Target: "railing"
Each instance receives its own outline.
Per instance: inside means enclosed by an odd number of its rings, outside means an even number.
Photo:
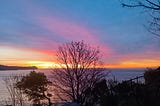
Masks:
[[[124,80],[127,82],[135,82],[138,83],[143,81],[141,80],[139,80],[143,78],[144,81],[144,76],[142,75],[143,76],[138,76],[130,79],[128,80]]]

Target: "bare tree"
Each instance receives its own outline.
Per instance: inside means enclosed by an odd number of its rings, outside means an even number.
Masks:
[[[90,87],[92,88],[93,85],[98,82],[105,77],[108,72],[107,70],[106,74],[103,67],[102,69],[102,65],[100,59],[101,56],[99,51],[98,48],[92,47],[90,45],[86,44],[82,41],[78,42],[75,42],[71,41],[73,42],[62,44],[64,45],[59,46],[59,48],[57,52],[57,60],[59,64],[59,68],[53,69],[52,73],[53,85],[55,89],[55,91],[58,97],[62,100],[70,101],[80,103],[82,104],[84,102],[85,98],[84,93],[87,88]]]
[[[151,21],[148,21],[149,25],[147,28],[148,31],[153,34],[159,37],[160,37],[160,0],[122,0],[122,6],[124,7],[128,7],[132,8],[137,7],[141,7],[149,11],[146,12],[148,12],[152,19]]]
[[[3,79],[3,81],[4,81],[8,92],[10,96],[11,101],[13,106],[24,106],[24,98],[25,98],[23,93],[21,89],[17,88],[16,87],[16,83],[21,80],[22,76],[23,75],[10,75],[12,76],[8,76]]]

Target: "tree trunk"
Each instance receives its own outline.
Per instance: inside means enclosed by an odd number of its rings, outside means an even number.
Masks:
[[[51,100],[50,98],[46,98],[48,99],[48,106],[51,106],[52,105]]]
[[[44,94],[46,93],[43,93],[44,97],[48,100],[48,106],[51,106],[52,104],[51,99]]]

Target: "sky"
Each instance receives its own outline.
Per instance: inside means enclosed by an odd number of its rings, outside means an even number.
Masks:
[[[83,41],[91,45],[99,47],[101,52],[103,55],[102,59],[106,67],[113,68],[134,68],[155,67],[160,65],[160,38],[157,37],[149,33],[144,26],[148,23],[149,17],[142,8],[123,8],[118,0],[18,0],[10,1],[4,0],[0,2],[0,64],[7,65],[34,66],[33,65],[37,66],[41,68],[47,68],[56,65],[56,58],[55,56],[58,46],[64,43],[72,41]]]

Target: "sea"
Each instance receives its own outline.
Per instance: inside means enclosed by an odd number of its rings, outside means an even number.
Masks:
[[[142,68],[140,69],[106,69],[105,71],[109,72],[109,73],[106,77],[106,79],[115,79],[119,81],[128,80],[132,78],[139,77],[137,76],[142,76],[146,70],[147,69],[142,69]],[[5,78],[10,76],[17,75],[25,75],[29,73],[29,72],[34,70],[6,70],[5,71],[1,70],[0,73],[0,103],[5,101],[9,99],[10,96],[9,95],[8,90],[7,92],[6,86],[4,80]],[[41,72],[45,73],[48,77],[51,75],[51,71],[54,71],[51,69],[37,69],[36,71],[35,69],[34,71]],[[141,81],[143,82],[143,78]]]

